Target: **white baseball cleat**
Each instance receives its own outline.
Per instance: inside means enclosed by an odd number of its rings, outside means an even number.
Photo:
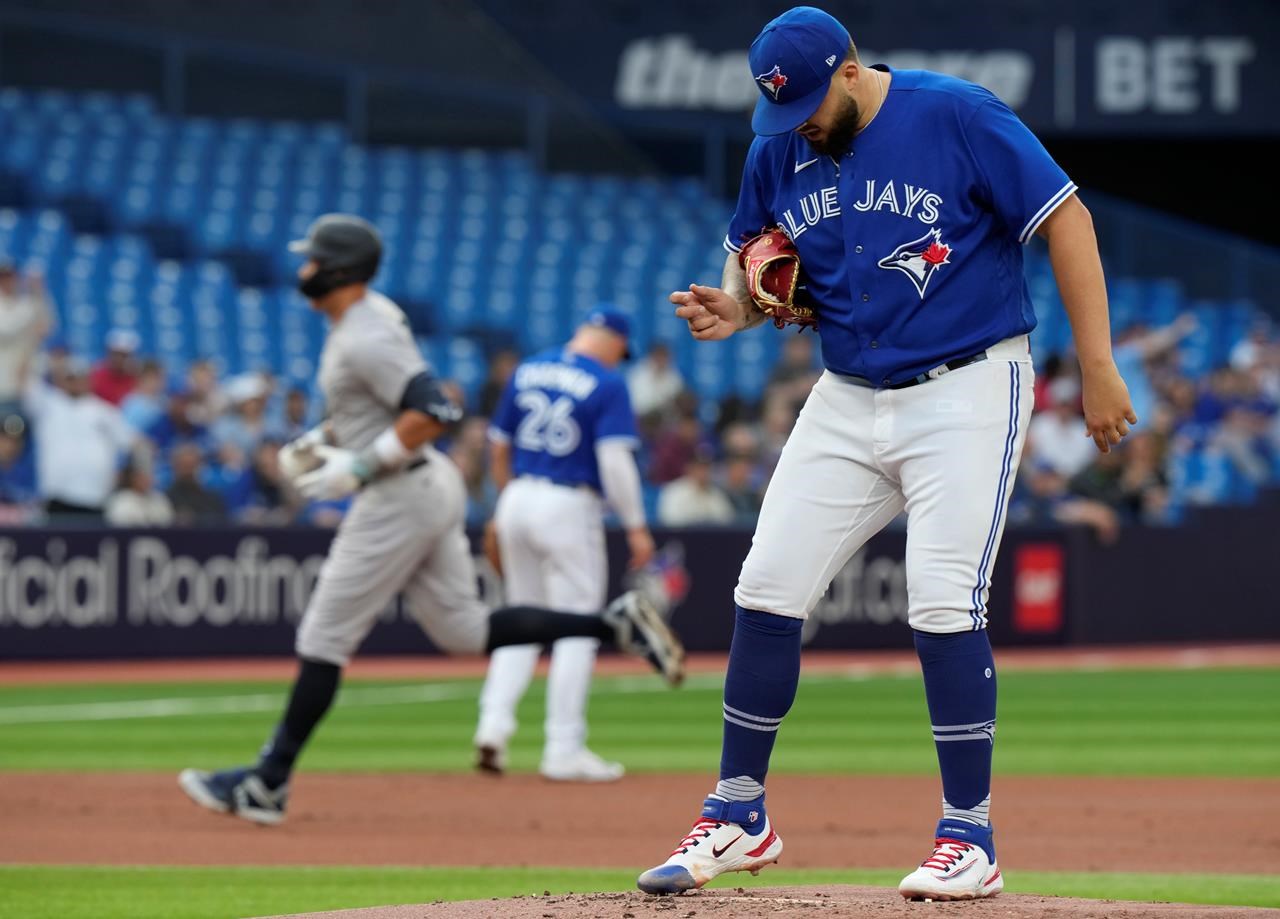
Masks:
[[[625,775],[625,767],[620,763],[607,761],[585,747],[569,755],[543,759],[540,768],[541,775],[549,780],[568,782],[610,782],[620,780]]]
[[[721,874],[742,871],[758,873],[761,868],[777,862],[783,847],[782,840],[774,830],[759,801],[748,804],[709,799],[704,803],[703,815],[679,843],[665,862],[645,872],[638,878],[637,885],[644,892],[657,895],[676,894],[692,889],[700,888]],[[749,822],[763,824],[754,832],[749,832],[744,824],[725,821],[731,806],[735,817],[755,818]],[[706,816],[710,809],[714,816]]]
[[[965,900],[991,897],[1001,893],[1004,884],[1000,869],[995,859],[991,829],[944,820],[939,825],[932,854],[900,883],[899,890],[903,897],[913,900],[927,899],[939,901]]]

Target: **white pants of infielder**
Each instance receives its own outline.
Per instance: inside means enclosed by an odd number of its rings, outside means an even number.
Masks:
[[[566,487],[541,479],[522,476],[509,483],[500,496],[494,515],[502,561],[506,603],[513,605],[535,605],[568,612],[593,614],[604,606],[607,590],[607,567],[601,498],[591,489]],[[553,643],[547,686],[544,761],[571,756],[586,746],[586,702],[599,641],[589,638],[566,638]],[[498,648],[492,655],[480,702],[481,714],[475,744],[505,747],[516,728],[515,708],[530,684],[541,649],[538,644]]]
[[[906,563],[910,627],[924,632],[947,633],[984,628],[991,575],[1032,411],[1034,378],[1026,336],[1017,336],[987,349],[988,360],[947,372],[926,383],[897,390],[874,389],[826,371],[816,383],[785,446],[766,493],[750,551],[744,563],[734,598],[739,607],[806,619],[836,574],[866,541],[905,509],[908,515]]]

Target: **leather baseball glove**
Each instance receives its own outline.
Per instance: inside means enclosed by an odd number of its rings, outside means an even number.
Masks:
[[[761,233],[745,242],[738,255],[739,264],[744,269],[749,295],[763,313],[772,318],[775,326],[780,329],[789,324],[796,324],[800,329],[817,327],[817,317],[813,308],[795,302],[800,274],[800,262],[798,252],[792,240],[778,227],[763,229]]]

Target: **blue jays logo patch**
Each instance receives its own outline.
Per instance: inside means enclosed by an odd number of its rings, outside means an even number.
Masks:
[[[949,259],[952,249],[941,241],[941,229],[934,228],[920,238],[899,246],[889,255],[878,262],[880,268],[900,270],[909,277],[922,299],[929,281],[939,268],[950,263]]]
[[[756,81],[771,95],[774,101],[778,101],[780,92],[787,83],[789,78],[780,71],[780,66],[775,64],[772,70],[755,77]]]

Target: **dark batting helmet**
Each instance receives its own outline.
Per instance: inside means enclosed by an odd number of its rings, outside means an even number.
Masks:
[[[357,216],[348,214],[326,214],[315,220],[308,229],[306,238],[289,243],[289,250],[317,263],[319,271],[299,283],[299,290],[310,299],[317,299],[340,287],[369,281],[376,273],[382,254],[382,241],[375,227],[367,221]]]

